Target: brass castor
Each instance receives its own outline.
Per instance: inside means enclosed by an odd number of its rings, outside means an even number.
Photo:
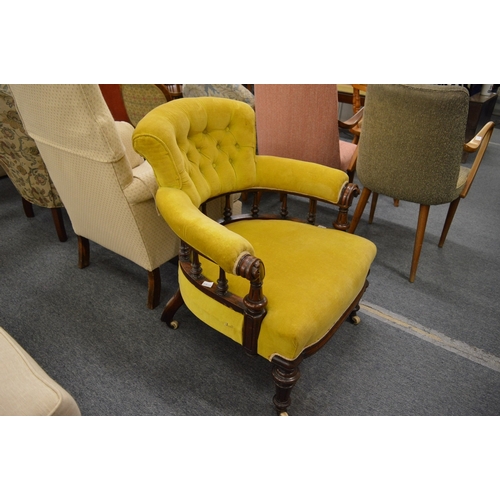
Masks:
[[[354,325],[358,325],[361,321],[360,317],[356,315],[355,315],[351,317],[350,320]]]
[[[284,411],[280,413],[279,416],[289,416],[287,412],[285,411]]]
[[[179,322],[176,320],[174,320],[170,322],[168,326],[172,329],[174,330],[178,329],[179,325]]]

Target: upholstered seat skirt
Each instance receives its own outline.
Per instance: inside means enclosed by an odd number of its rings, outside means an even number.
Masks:
[[[266,273],[262,290],[268,301],[267,314],[263,321],[258,343],[258,354],[271,361],[275,354],[290,360],[296,359],[304,349],[314,344],[323,338],[353,302],[363,287],[376,251],[375,245],[369,241],[344,232],[286,220],[249,220],[234,222],[225,227],[242,236],[252,244],[256,255],[264,262]],[[187,279],[180,270],[179,275],[181,293],[188,308],[201,320],[238,343],[242,344],[243,315],[214,300],[188,283]],[[228,273],[229,291],[243,297],[249,292],[249,281]],[[216,286],[219,270],[218,266],[205,259],[201,259],[204,277]],[[312,259],[318,264],[313,267],[309,264]]]

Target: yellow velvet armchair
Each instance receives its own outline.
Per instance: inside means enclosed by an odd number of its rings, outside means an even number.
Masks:
[[[349,206],[359,191],[343,171],[300,160],[256,155],[255,113],[250,106],[240,101],[209,97],[174,100],[153,110],[139,122],[133,136],[134,149],[153,166],[159,187],[156,197],[158,209],[172,229],[181,239],[179,258],[179,289],[166,305],[161,318],[172,327],[178,327],[173,315],[184,304],[202,321],[242,345],[249,354],[262,356],[271,362],[276,391],[273,401],[278,414],[286,414],[292,389],[300,375],[299,366],[303,359],[318,351],[326,343],[345,320],[358,321],[359,302],[368,284],[367,277],[376,252],[374,244],[363,238],[346,232]],[[259,193],[274,191],[309,197],[307,220],[301,221],[287,216],[287,196],[282,196],[281,212],[276,216],[259,213]],[[249,215],[231,215],[230,196],[237,192],[255,192],[254,200]],[[226,195],[227,207],[223,219],[217,222],[203,214],[206,201],[222,195]],[[333,229],[315,226],[317,200],[332,204]]]

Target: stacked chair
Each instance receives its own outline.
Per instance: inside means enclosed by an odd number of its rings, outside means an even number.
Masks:
[[[255,114],[251,106],[241,101],[212,97],[178,99],[147,114],[135,129],[133,141],[135,150],[148,161],[155,171],[159,186],[156,196],[158,210],[181,240],[179,256],[179,289],[166,305],[161,319],[174,329],[179,326],[174,314],[184,304],[203,322],[240,344],[251,355],[260,355],[271,362],[276,391],[273,401],[278,414],[286,414],[291,401],[290,394],[300,375],[299,366],[303,360],[323,347],[347,318],[357,324],[359,302],[368,284],[367,277],[376,252],[375,245],[366,239],[348,233],[348,210],[358,190],[344,171],[315,163],[286,158],[256,154]],[[307,217],[300,221],[289,217],[286,208],[286,194],[282,196],[283,203],[279,215],[260,214],[259,195],[254,196],[250,214],[234,216],[229,208],[231,195],[241,192],[275,191],[306,197],[309,201]],[[206,216],[199,207],[218,196],[225,196],[228,209],[219,223]],[[315,226],[316,207],[319,200],[332,206],[333,229]]]

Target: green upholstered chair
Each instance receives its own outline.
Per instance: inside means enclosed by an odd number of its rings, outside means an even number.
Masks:
[[[13,97],[8,85],[2,84],[0,88],[0,165],[8,176],[21,196],[24,211],[27,217],[34,217],[33,205],[50,208],[58,237],[63,243],[67,238],[62,212],[63,204],[44,163],[35,142],[26,132],[17,111]]]
[[[345,172],[317,164],[285,158],[256,155],[255,113],[250,106],[240,101],[207,97],[174,100],[150,112],[136,127],[133,139],[134,148],[153,166],[159,186],[156,199],[159,211],[181,240],[179,259],[179,289],[165,307],[161,320],[176,328],[174,314],[183,303],[203,322],[242,345],[252,355],[258,354],[272,363],[276,392],[274,403],[278,413],[285,413],[290,403],[290,393],[299,376],[299,365],[303,359],[319,350],[348,317],[356,323],[360,299],[367,285],[367,276],[376,252],[374,244],[363,238],[347,233],[347,211],[358,188],[349,182]],[[289,192],[310,197],[308,223],[289,218],[286,209],[286,198],[278,216],[260,214],[258,193],[265,191]],[[213,197],[247,191],[256,192],[250,214],[233,216],[228,209],[219,224],[202,213],[204,204]],[[333,229],[314,226],[317,200],[332,204]]]
[[[469,105],[469,96],[466,88],[455,86],[431,85],[368,85],[365,103],[362,132],[359,144],[356,171],[363,190],[354,214],[349,231],[355,232],[371,192],[386,195],[395,199],[409,201],[420,205],[417,229],[409,280],[414,282],[424,237],[430,206],[451,203],[438,246],[443,246],[459,202],[467,195],[483,157],[494,127],[493,122],[486,124],[474,139],[464,144]],[[463,151],[477,152],[471,168],[460,165]],[[372,205],[369,222],[373,220],[377,196],[372,199]]]

